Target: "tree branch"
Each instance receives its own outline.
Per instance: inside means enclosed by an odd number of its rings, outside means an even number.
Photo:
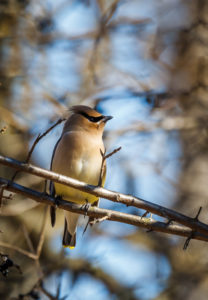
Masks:
[[[11,249],[16,251],[30,258],[35,260],[37,259],[37,255],[35,254],[20,248],[14,245],[12,245],[8,243],[0,241],[0,246],[3,247]]]
[[[85,183],[72,178],[67,177],[54,172],[43,169],[30,164],[28,164],[6,157],[0,155],[0,164],[6,165],[13,168],[56,182],[60,183],[64,185],[69,186],[74,188],[94,195],[100,197],[108,199],[114,202],[122,203],[128,206],[133,206],[147,211],[162,217],[175,221],[192,229],[192,231],[197,232],[203,233],[208,236],[208,225],[199,221],[198,219],[189,217],[175,211],[139,198],[133,196],[111,191],[103,188],[91,185]],[[6,182],[10,185],[4,189],[11,190],[11,184],[8,180],[1,179],[0,186]],[[103,217],[103,215],[99,217]]]
[[[135,226],[144,228],[148,230],[178,235],[178,236],[189,237],[192,232],[192,230],[186,227],[177,225],[173,225],[157,221],[149,218],[145,218],[138,216],[111,210],[98,208],[93,206],[86,210],[84,206],[77,205],[73,203],[59,199],[59,208],[73,212],[92,217],[100,219],[106,217],[111,221],[121,222],[123,223],[130,224]],[[0,184],[6,184],[7,186],[5,189],[32,199],[38,202],[43,203],[54,206],[58,205],[56,199],[46,194],[24,187],[9,180],[4,179],[0,178]],[[195,232],[192,238],[199,240],[208,241],[208,234],[206,235],[202,234],[198,232]]]

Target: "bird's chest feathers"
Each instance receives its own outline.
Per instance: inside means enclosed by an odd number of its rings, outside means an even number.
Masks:
[[[102,157],[100,151],[101,148],[104,152],[104,148],[102,140],[96,142],[95,140],[88,137],[87,139],[85,135],[69,133],[64,135],[58,146],[53,159],[52,170],[59,173],[79,180],[93,185],[97,185],[99,181],[102,163]],[[63,185],[56,183],[55,184],[56,195],[62,195],[64,199],[67,199],[73,202],[81,203],[85,203],[86,199],[91,203],[97,201],[97,197]]]
[[[84,181],[91,184],[97,184],[100,173],[102,161],[101,154],[100,157],[97,155],[90,155],[90,153],[86,153],[78,157],[74,158],[70,167],[71,168],[73,169],[75,177],[80,180]]]
[[[103,143],[101,139],[96,139],[81,133],[75,133],[71,132],[64,135],[60,143],[57,148],[54,158],[52,169],[57,172],[62,174],[85,182],[90,184],[97,185],[99,178],[101,169],[102,161],[102,157],[99,149],[104,149]]]

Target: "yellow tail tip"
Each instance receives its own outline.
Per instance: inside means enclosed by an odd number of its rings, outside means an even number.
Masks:
[[[73,249],[76,247],[74,246],[63,245],[64,248],[68,248],[72,250]]]

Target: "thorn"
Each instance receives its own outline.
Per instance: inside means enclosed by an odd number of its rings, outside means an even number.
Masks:
[[[194,236],[194,232],[192,232],[188,238],[186,240],[183,247],[183,250],[187,250],[188,247],[191,240]]]
[[[144,213],[141,217],[141,219],[145,217],[149,214],[149,211],[148,211],[144,212]]]
[[[201,205],[197,213],[195,218],[194,218],[197,222],[199,219],[198,218],[202,210],[202,209]]]

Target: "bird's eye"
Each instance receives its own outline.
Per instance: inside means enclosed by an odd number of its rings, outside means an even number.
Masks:
[[[89,116],[88,119],[92,122],[97,122],[97,119],[95,117]]]
[[[89,116],[89,115],[83,112],[79,114],[83,115],[85,118],[86,118],[91,122],[95,123],[98,122],[103,119],[103,116],[102,115],[98,117]]]
[[[88,116],[88,118],[90,121],[95,123],[98,122],[103,119],[103,116],[95,117],[91,116]]]

